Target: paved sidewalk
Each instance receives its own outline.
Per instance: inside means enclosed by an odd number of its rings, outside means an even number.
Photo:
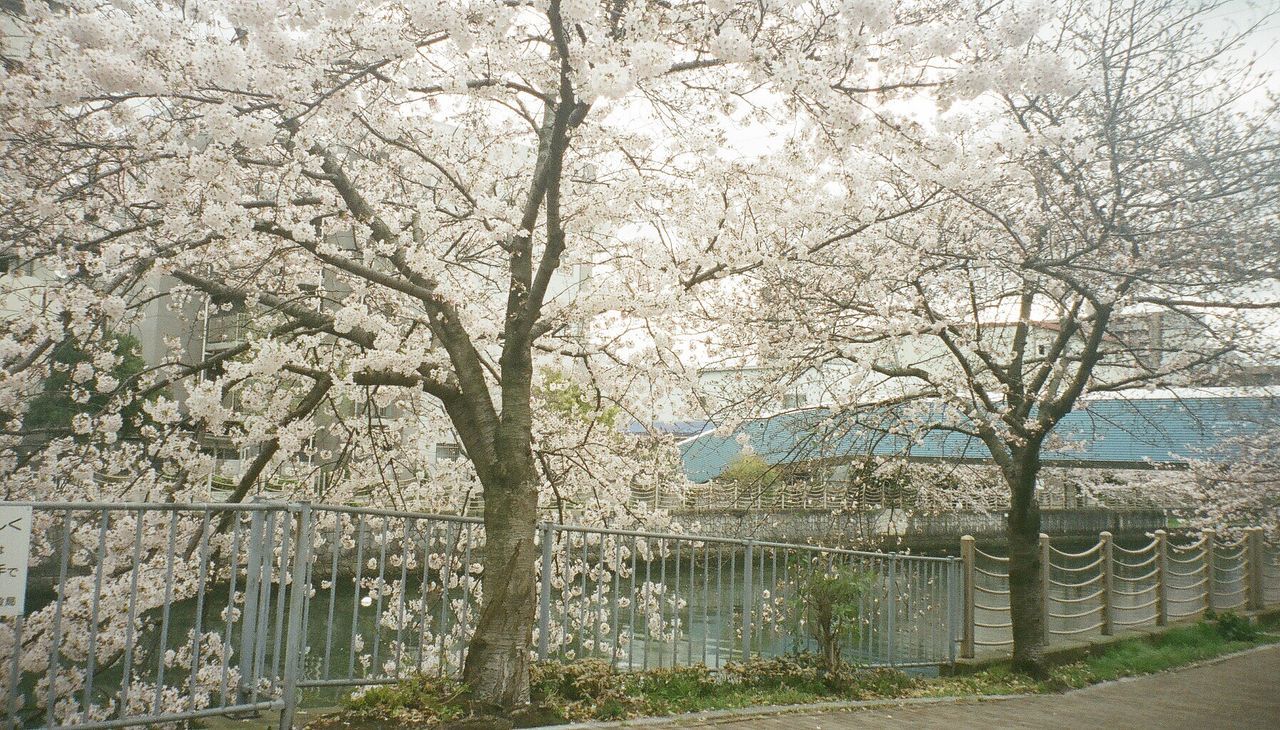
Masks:
[[[676,723],[660,726],[681,729],[710,728],[717,730],[844,730],[856,728],[982,728],[986,730],[1009,728],[1086,728],[1094,730],[1109,728],[1155,728],[1159,730],[1213,730],[1229,728],[1280,728],[1280,646],[1273,646],[1215,664],[1177,672],[1160,674],[1098,686],[1061,695],[1036,696],[998,701],[906,706],[814,714],[797,714],[729,720]]]

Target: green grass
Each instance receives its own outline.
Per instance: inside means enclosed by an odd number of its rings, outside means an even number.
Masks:
[[[717,675],[700,666],[622,674],[599,660],[543,664],[534,668],[531,689],[536,708],[516,719],[517,728],[586,720],[608,720],[756,706],[803,704],[832,701],[926,697],[1051,693],[1130,676],[1156,673],[1280,639],[1266,634],[1229,613],[1212,622],[1171,629],[1158,635],[1125,639],[1082,661],[1052,667],[1048,678],[1039,681],[1012,672],[1007,665],[997,665],[971,675],[922,679],[895,670],[844,668],[834,672],[825,671],[816,657],[806,655],[753,660],[729,666]],[[431,727],[472,714],[463,686],[451,681],[418,676],[399,684],[373,688],[348,702],[344,711],[307,726],[313,728],[373,728],[393,724],[405,727]]]
[[[975,694],[1013,694],[1033,692],[1051,692],[1077,688],[1121,678],[1155,673],[1179,667],[1273,641],[1277,638],[1242,626],[1239,620],[1227,615],[1217,623],[1202,622],[1191,626],[1175,628],[1151,637],[1139,637],[1116,642],[1101,653],[1078,662],[1051,667],[1049,679],[1037,681],[1015,674],[1006,665],[999,665],[970,676],[940,678],[927,683],[925,694],[932,696]]]

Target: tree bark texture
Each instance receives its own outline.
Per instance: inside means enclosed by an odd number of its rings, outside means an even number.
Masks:
[[[1036,478],[1040,467],[1039,453],[1018,453],[1004,475],[1010,485],[1011,499],[1007,525],[1010,621],[1012,625],[1013,649],[1013,669],[1037,677],[1044,677],[1047,636],[1042,607],[1044,599],[1042,577],[1043,566],[1038,545],[1040,530],[1040,512],[1035,497]]]
[[[484,519],[486,542],[483,555],[482,597],[480,614],[468,648],[462,678],[473,699],[485,708],[505,712],[529,703],[529,670],[531,641],[537,601],[535,567],[539,552],[535,543],[537,508],[537,481],[531,465],[506,470],[508,483],[496,485],[486,485]]]

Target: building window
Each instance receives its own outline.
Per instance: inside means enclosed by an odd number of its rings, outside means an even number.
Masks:
[[[807,398],[805,394],[798,392],[784,393],[783,400],[783,409],[794,409],[803,407],[807,405]]]

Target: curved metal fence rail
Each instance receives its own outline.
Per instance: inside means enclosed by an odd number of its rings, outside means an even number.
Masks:
[[[318,695],[339,688],[392,682],[417,672],[455,674],[462,667],[482,596],[484,529],[481,519],[390,510],[277,503],[233,505],[26,503],[34,509],[33,549],[26,616],[0,620],[0,697],[8,727],[115,727],[177,723],[213,715],[280,709],[282,727],[288,727],[302,691]],[[841,638],[844,657],[865,665],[926,665],[954,661],[957,649],[960,573],[958,560],[678,534],[589,528],[546,523],[538,528],[537,609],[532,651],[541,660],[598,657],[624,670],[704,664],[715,669],[733,661],[818,648],[803,618],[802,582],[844,571],[857,571],[865,584],[857,624]]]
[[[1246,529],[1237,541],[1222,541],[1212,530],[1203,531],[1199,539],[1185,544],[1172,544],[1164,530],[1156,530],[1148,543],[1127,546],[1116,544],[1111,534],[1103,531],[1097,544],[1073,552],[1054,545],[1047,535],[1040,535],[1039,552],[1042,566],[1042,605],[1044,624],[1051,643],[1077,640],[1204,615],[1207,611],[1233,611],[1257,609],[1280,601],[1280,550],[1265,546],[1261,529]],[[965,623],[962,627],[962,656],[972,657],[979,651],[1000,651],[1013,645],[1008,594],[1008,558],[979,550],[973,537],[962,538],[962,574],[964,578]]]

